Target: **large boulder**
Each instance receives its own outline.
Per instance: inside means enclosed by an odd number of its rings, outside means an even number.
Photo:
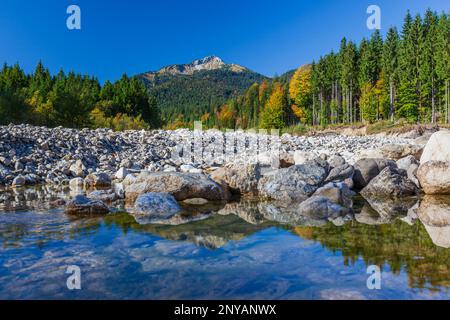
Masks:
[[[418,191],[416,185],[411,181],[407,178],[406,171],[399,169],[387,166],[374,178],[368,184],[360,193],[365,197],[399,197],[410,196],[415,195]]]
[[[229,191],[205,175],[200,173],[161,172],[151,172],[143,171],[138,175],[133,183],[125,186],[125,195],[127,199],[135,200],[140,194],[151,192],[162,193],[168,193],[174,196],[176,200],[181,201],[191,198],[202,198],[213,201],[220,200],[225,200],[229,198]]]
[[[302,201],[312,195],[322,183],[328,174],[328,164],[322,160],[317,159],[312,161],[308,161],[301,165],[296,165],[274,171],[264,176],[259,180],[258,189],[260,196],[267,198],[289,202],[294,201]]]
[[[150,216],[156,219],[168,219],[177,213],[182,210],[179,205],[173,196],[167,193],[155,193],[152,192],[139,195],[135,202],[134,206],[134,210],[133,214],[137,215],[141,215]]]
[[[101,215],[109,213],[110,209],[102,201],[98,200],[93,200],[86,197],[82,195],[77,195],[66,205],[65,213],[72,215]]]
[[[356,162],[354,166],[354,173],[353,178],[354,184],[357,189],[361,189],[368,185],[369,182],[379,174],[382,170],[388,166],[396,168],[396,164],[393,160],[385,159],[376,159],[368,158],[366,159],[361,159]]]
[[[423,190],[427,194],[433,195],[442,194],[450,194],[450,162],[436,161],[432,160],[421,164],[417,172],[417,177]]]
[[[258,182],[261,177],[261,169],[259,163],[253,164],[231,163],[214,171],[210,174],[211,179],[222,185],[224,183],[227,185],[232,193],[243,194],[249,194],[253,195],[257,194],[258,190],[257,191]]]
[[[430,138],[423,151],[420,161],[422,165],[429,161],[437,161],[450,162],[450,131],[446,130],[440,130],[442,131],[435,132]]]

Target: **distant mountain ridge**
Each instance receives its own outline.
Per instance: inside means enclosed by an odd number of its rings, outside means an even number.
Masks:
[[[176,64],[164,67],[156,71],[152,71],[140,74],[137,77],[143,81],[152,95],[156,97],[157,102],[163,116],[166,120],[170,121],[176,118],[181,114],[185,120],[196,120],[205,113],[212,113],[216,108],[230,99],[241,94],[255,82],[259,83],[269,78],[242,66],[235,64],[227,64],[220,58],[216,56],[208,56],[186,64]]]

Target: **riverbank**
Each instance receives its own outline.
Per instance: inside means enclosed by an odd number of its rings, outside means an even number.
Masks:
[[[233,198],[256,199],[267,216],[273,216],[270,220],[300,224],[306,222],[331,221],[339,226],[353,219],[353,198],[359,192],[381,216],[408,214],[419,199],[426,199],[424,206],[433,208],[440,205],[438,201],[422,195],[438,196],[449,194],[450,153],[441,146],[450,144],[450,133],[446,130],[435,132],[423,132],[415,139],[386,136],[367,136],[323,135],[312,137],[299,137],[286,134],[279,136],[248,132],[192,131],[187,130],[114,132],[109,130],[79,130],[59,128],[52,129],[22,125],[1,127],[1,180],[6,187],[15,189],[36,185],[65,186],[72,190],[72,198],[53,202],[58,206],[64,206],[67,214],[74,215],[108,214],[111,210],[110,205],[119,200],[129,204],[128,211],[134,214],[137,220],[146,223],[180,223],[180,215],[186,206],[203,214],[202,207],[219,202],[228,204]],[[448,222],[447,209],[427,220]],[[5,192],[0,201],[9,201]]]

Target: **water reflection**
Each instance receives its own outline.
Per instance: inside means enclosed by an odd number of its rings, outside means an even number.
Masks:
[[[80,259],[107,269],[117,269],[114,280],[121,282],[114,297],[206,298],[238,297],[271,298],[315,298],[338,297],[338,291],[358,297],[367,297],[360,288],[348,287],[351,280],[365,282],[364,267],[371,264],[379,265],[398,282],[395,291],[377,293],[379,298],[407,298],[418,297],[419,293],[407,289],[416,289],[447,294],[450,284],[450,197],[428,197],[398,201],[367,201],[359,197],[355,198],[354,214],[346,216],[340,222],[298,217],[292,209],[275,202],[244,201],[228,203],[211,203],[201,206],[183,205],[183,212],[167,221],[158,223],[137,219],[131,215],[118,210],[104,217],[84,218],[68,217],[62,213],[62,208],[55,200],[69,198],[67,190],[41,189],[16,190],[11,193],[2,192],[0,202],[0,286],[10,283],[4,290],[0,289],[0,297],[15,297],[5,295],[6,289],[15,289],[13,278],[30,276],[35,280],[16,284],[16,290],[26,295],[25,290],[35,290],[38,282],[34,277],[47,277],[45,268],[61,268],[70,261]],[[171,283],[169,292],[162,290],[164,282],[190,270],[189,281],[198,281],[198,287],[192,288],[191,296],[175,295],[176,283]],[[153,290],[150,296],[139,290],[131,294],[131,286],[147,280],[150,273],[155,284],[147,284]],[[217,293],[206,292],[202,281],[208,282]],[[84,292],[85,298],[99,297],[95,293]],[[218,270],[203,268],[208,262]],[[108,281],[101,274],[95,281]],[[255,273],[250,276],[247,269],[250,265]],[[230,289],[231,282],[242,291]],[[164,255],[157,253],[164,243]],[[335,278],[344,273],[346,280]],[[274,295],[270,286],[278,288]],[[255,281],[252,287],[248,281]],[[401,282],[404,276],[406,283]]]

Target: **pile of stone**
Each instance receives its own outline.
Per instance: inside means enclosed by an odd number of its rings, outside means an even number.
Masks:
[[[107,129],[91,130],[87,129],[79,130],[59,127],[55,128],[38,127],[27,125],[0,126],[0,185],[10,185],[19,186],[41,184],[67,185],[72,178],[85,178],[92,173],[99,172],[106,174],[112,179],[127,172],[138,173],[143,170],[153,172],[184,172],[195,173],[208,172],[227,163],[240,159],[247,163],[252,162],[271,163],[278,160],[281,167],[300,163],[305,154],[313,158],[323,154],[329,157],[340,154],[348,163],[353,164],[367,150],[393,144],[406,144],[407,140],[395,137],[381,137],[375,136],[355,137],[336,135],[328,135],[309,137],[301,137],[284,134],[280,137],[239,131],[225,133],[217,130],[209,130],[196,132],[185,129],[170,131],[159,130],[114,132]],[[276,148],[277,154],[271,155]]]

